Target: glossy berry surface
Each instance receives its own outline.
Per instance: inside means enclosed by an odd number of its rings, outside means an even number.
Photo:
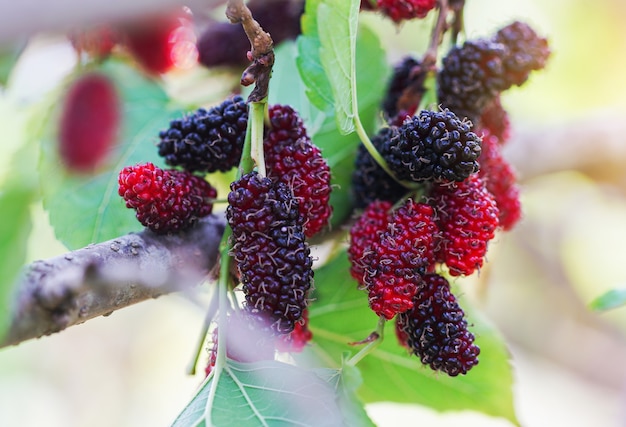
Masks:
[[[313,274],[309,247],[306,242],[297,200],[286,185],[260,176],[255,171],[243,176],[232,184],[228,198],[229,204],[226,214],[233,233],[233,254],[239,273],[246,301],[246,311],[257,317],[276,334],[288,334],[294,329],[295,325],[302,317],[308,301],[308,292],[312,284]]]
[[[418,356],[423,364],[429,365],[431,369],[444,372],[450,376],[464,375],[471,369],[478,364],[479,347],[474,344],[474,335],[467,330],[467,322],[464,318],[464,312],[459,306],[455,296],[451,292],[448,282],[444,277],[434,274],[426,274],[423,279],[421,287],[415,297],[413,307],[406,312],[398,315],[397,322],[398,334],[414,354]]]
[[[375,200],[384,200],[394,202],[400,200],[403,195],[408,191],[404,186],[400,184],[383,169],[370,154],[364,145],[360,144],[355,159],[355,167],[352,177],[352,189],[355,207],[359,208],[363,208],[367,206]],[[397,128],[393,127],[384,127],[375,135],[370,139],[375,148],[380,152],[385,144],[398,133]]]
[[[208,173],[218,171],[226,171],[236,166],[240,160],[246,132],[248,116],[247,105],[241,96],[237,95],[224,101],[220,104],[209,109],[200,108],[192,114],[179,119],[172,120],[168,129],[159,132],[158,154],[165,158],[166,163],[171,166],[178,166],[191,172],[196,171]]]
[[[493,196],[486,188],[482,179],[475,174],[466,180],[458,183],[436,185],[432,187],[430,195],[430,204],[436,208],[439,227],[442,233],[441,240],[437,253],[438,260],[445,263],[449,269],[450,274],[454,276],[469,275],[482,266],[488,243],[494,236],[499,223],[498,218],[499,212]]]
[[[417,18],[424,18],[436,5],[436,0],[377,0],[378,9],[391,18],[395,22]]]
[[[114,147],[119,131],[121,119],[119,96],[114,84],[106,75],[98,73],[89,73],[79,77],[70,86],[65,96],[62,107],[58,133],[59,151],[60,158],[69,171],[83,173],[88,173],[92,172],[105,162],[108,154]]]
[[[158,234],[181,231],[193,225],[199,218],[209,215],[212,211],[212,199],[216,197],[217,192],[210,184],[203,179],[185,172],[161,169],[150,163],[144,163],[126,167],[119,173],[118,182],[118,194],[123,197],[126,207],[135,209],[137,218],[141,224]]]
[[[438,231],[434,219],[434,212],[432,207],[426,204],[415,202],[411,199],[407,199],[405,203],[393,212],[386,229],[379,234],[379,238],[374,241],[371,247],[371,256],[364,258],[367,262],[367,268],[364,277],[364,282],[367,288],[370,306],[377,315],[390,319],[395,315],[411,308],[413,304],[413,298],[417,291],[422,276],[435,262],[435,247]]]
[[[374,242],[378,240],[381,233],[386,230],[390,219],[391,219],[390,212],[393,204],[387,201],[376,200],[370,203],[350,229],[350,242],[348,250],[348,255],[351,265],[350,273],[359,283],[362,287],[364,284],[364,274],[368,266],[365,256],[367,252],[371,252],[371,248]]]
[[[299,204],[300,212],[304,220],[304,231],[307,237],[311,237],[321,231],[327,224],[332,212],[330,204],[331,180],[330,169],[320,150],[308,137],[303,123],[295,110],[288,106],[275,105],[269,108],[270,126],[264,141],[264,151],[268,177],[274,181],[283,183],[289,187]]]
[[[477,160],[481,151],[481,140],[471,129],[471,125],[468,121],[460,120],[453,112],[446,110],[438,112],[423,110],[420,114],[407,119],[399,129],[397,137],[390,138],[383,147],[382,154],[391,169],[400,180],[419,182],[426,181],[462,181],[479,169]]]

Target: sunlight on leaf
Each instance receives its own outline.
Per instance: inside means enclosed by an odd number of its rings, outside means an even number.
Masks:
[[[473,333],[477,336],[476,343],[481,348],[480,363],[466,375],[453,378],[434,372],[421,364],[418,358],[411,356],[397,343],[393,322],[387,322],[384,342],[358,364],[363,377],[363,384],[359,390],[359,396],[366,402],[388,401],[402,403],[412,403],[424,405],[440,411],[459,410],[475,410],[489,415],[503,417],[517,424],[513,405],[512,384],[512,371],[507,350],[500,336],[479,313],[471,309],[467,300],[461,298],[460,303],[465,311]],[[356,289],[357,283],[350,277],[347,256],[343,253],[316,272],[315,304],[311,306],[309,317],[314,339],[311,351],[324,362],[340,367],[339,355],[346,351],[356,352],[359,348],[350,347],[347,343],[364,339],[375,329],[378,319],[368,306],[366,293]]]

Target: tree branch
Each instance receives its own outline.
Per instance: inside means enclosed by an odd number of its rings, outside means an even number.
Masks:
[[[185,290],[197,285],[217,265],[219,244],[226,223],[223,218],[212,215],[203,219],[189,231],[175,235],[159,236],[148,230],[138,233],[133,233],[105,242],[88,246],[51,259],[37,261],[27,267],[21,280],[18,284],[11,325],[7,334],[0,342],[0,347],[17,344],[23,341],[51,334],[101,315],[107,315],[118,309],[171,292]]]

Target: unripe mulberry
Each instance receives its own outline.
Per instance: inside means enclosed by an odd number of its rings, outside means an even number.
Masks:
[[[119,95],[113,83],[106,75],[98,73],[89,73],[80,77],[71,84],[63,102],[58,134],[59,146],[59,154],[63,163],[70,171],[82,173],[91,173],[105,161],[117,138],[121,120]]]
[[[247,127],[248,114],[247,105],[241,96],[237,95],[208,110],[201,108],[194,113],[181,119],[171,120],[169,129],[159,132],[160,141],[158,145],[158,152],[160,156],[164,157],[167,164],[173,166],[179,166],[191,172],[196,171],[208,173],[218,171],[226,171],[237,165],[240,160]]]
[[[163,170],[150,163],[144,163],[133,166],[126,167],[119,173],[118,182],[119,186],[118,193],[125,201],[126,207],[135,209],[137,218],[141,224],[158,234],[180,231],[190,227],[200,218],[209,215],[212,211],[212,201],[218,193],[208,182],[201,178],[188,173],[174,170]]]
[[[524,23],[517,21],[499,30],[495,36],[494,41],[502,44],[507,47],[507,53],[504,59],[504,63],[506,78],[510,85],[522,85],[528,78],[531,71],[543,69],[550,54],[547,39],[540,37],[531,27]]]
[[[436,0],[378,0],[377,3],[378,7],[383,13],[391,18],[395,22],[399,22],[403,20],[408,20],[416,18],[424,18],[436,5]]]
[[[376,161],[369,153],[365,146],[360,144],[357,150],[357,154],[355,160],[355,168],[352,177],[352,190],[354,194],[354,202],[356,208],[363,208],[367,206],[375,200],[384,200],[394,202],[399,201],[408,190],[388,174]],[[393,127],[384,127],[376,135],[371,138],[371,142],[380,153],[385,144],[398,133],[397,128]]]
[[[487,249],[487,244],[494,237],[498,222],[498,209],[493,196],[486,188],[481,178],[473,175],[465,181],[452,184],[433,185],[430,195],[430,204],[435,207],[439,226],[442,232],[441,242],[437,252],[437,258],[448,266],[451,275],[455,276],[464,275],[469,275],[482,266]]]
[[[387,201],[376,200],[370,203],[350,229],[350,244],[348,250],[348,255],[351,265],[350,274],[358,281],[361,286],[364,286],[364,274],[368,266],[365,257],[366,253],[371,250],[372,245],[378,240],[381,233],[386,230],[390,219],[390,211],[392,207],[391,203]]]
[[[397,320],[397,328],[402,332],[401,336],[406,337],[406,343],[413,353],[419,357],[422,363],[430,366],[432,370],[442,371],[451,376],[464,375],[473,367],[478,364],[479,347],[474,344],[474,335],[467,330],[467,322],[464,318],[464,312],[459,306],[455,297],[451,292],[448,282],[444,277],[434,274],[429,274],[424,277],[422,285],[414,300],[413,307],[406,312],[398,315]]]
[[[293,108],[286,106],[276,105],[269,108],[270,126],[264,141],[264,151],[268,177],[275,182],[281,182],[289,186],[299,203],[300,212],[304,220],[304,231],[307,237],[315,235],[327,225],[332,209],[329,203],[331,190],[330,181],[330,169],[319,148],[315,146],[307,135],[302,121]]]
[[[410,198],[393,213],[387,227],[372,244],[370,253],[367,257],[368,264],[364,276],[364,282],[367,288],[370,306],[377,315],[390,319],[396,314],[406,311],[413,306],[413,298],[417,291],[422,275],[435,264],[435,247],[437,239],[437,227],[434,221],[434,212],[431,206],[421,203],[416,203]]]
[[[297,200],[286,185],[280,182],[274,183],[268,178],[263,178],[253,171],[231,185],[231,192],[228,197],[227,220],[233,231],[233,252],[246,300],[246,309],[251,315],[259,317],[275,334],[289,334],[302,317],[308,301],[308,292],[312,284],[313,274],[309,247],[306,242]]]
[[[506,159],[502,156],[499,139],[488,130],[481,130],[483,142],[483,151],[479,159],[481,167],[479,175],[485,183],[487,189],[493,196],[499,211],[499,226],[506,231],[512,229],[515,224],[520,220],[522,212],[516,175],[512,167]]]
[[[460,47],[454,47],[443,59],[442,68],[437,75],[438,89],[438,100],[442,107],[449,109],[461,118],[465,117],[474,123],[479,118],[482,111],[489,101],[501,92],[511,86],[505,78],[505,70],[503,60],[506,54],[506,47],[500,43],[484,40],[477,40],[473,41],[467,41]]]
[[[399,129],[398,135],[391,138],[386,142],[382,150],[382,154],[391,169],[396,175],[398,179],[417,182],[426,181],[462,181],[479,169],[477,159],[481,151],[481,140],[471,129],[471,125],[468,121],[460,120],[453,112],[446,110],[438,112],[423,110],[419,115],[406,119],[404,123]]]

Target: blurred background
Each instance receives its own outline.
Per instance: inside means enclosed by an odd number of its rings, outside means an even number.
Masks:
[[[516,410],[522,426],[626,426],[626,306],[597,314],[588,308],[590,302],[610,289],[626,289],[626,86],[623,82],[623,71],[626,66],[626,3],[621,0],[582,1],[570,0],[501,2],[497,0],[467,0],[465,19],[468,38],[487,36],[516,18],[527,22],[549,39],[553,54],[546,69],[533,75],[524,87],[508,90],[501,98],[513,121],[513,136],[504,153],[518,171],[522,187],[524,218],[512,232],[498,236],[489,249],[487,266],[463,288],[500,330],[509,344],[514,368]],[[55,335],[0,350],[0,426],[33,426],[45,423],[48,427],[168,425],[192,396],[203,377],[184,374],[200,333],[204,312],[181,295],[171,295],[124,309]],[[24,138],[27,117],[22,108],[54,87],[72,67],[76,56],[64,37],[50,34],[32,39],[13,74],[10,88],[0,98],[4,140],[0,146],[0,180],[4,178],[10,156]],[[508,422],[472,413],[438,414],[420,407],[378,404],[368,407],[372,418],[381,426],[471,426],[510,426]],[[390,61],[422,48],[411,35],[431,22],[407,23],[398,28],[371,13],[363,18],[374,25],[388,48]],[[30,244],[28,261],[55,256],[67,250],[56,240],[41,206],[34,206],[35,225]]]

